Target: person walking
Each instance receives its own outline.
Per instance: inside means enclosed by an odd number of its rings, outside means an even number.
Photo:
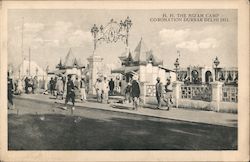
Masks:
[[[136,110],[138,109],[139,102],[140,92],[140,87],[138,82],[138,78],[137,74],[134,74],[133,77],[133,79],[131,87],[131,95],[133,102],[133,109]]]
[[[80,83],[80,89],[81,97],[81,101],[86,102],[87,101],[86,94],[86,84],[85,79],[86,78],[82,77]]]
[[[156,92],[156,93],[157,104],[158,102],[157,107],[159,110],[161,107],[161,103],[163,96],[163,86],[160,80],[160,77],[157,77],[156,81],[157,79],[157,82],[155,86]]]
[[[12,78],[10,78],[10,75],[8,71],[7,76],[8,90],[8,104],[9,102],[8,107],[8,109],[14,109],[13,97],[13,93],[14,89],[13,82]],[[9,106],[10,103],[11,107]]]
[[[102,84],[102,96],[103,100],[102,101],[106,103],[109,103],[109,94],[108,96],[109,88],[109,84],[106,77],[104,77]]]
[[[111,79],[109,82],[109,87],[110,95],[114,95],[114,90],[115,84],[112,78]]]
[[[71,75],[68,75],[68,79],[66,87],[66,93],[65,106],[62,108],[65,110],[67,110],[67,104],[70,99],[71,99],[73,105],[72,110],[73,110],[76,108],[74,107],[75,103],[75,93],[74,91],[75,87],[73,81],[71,79]]]

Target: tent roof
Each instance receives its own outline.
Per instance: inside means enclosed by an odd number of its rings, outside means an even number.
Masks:
[[[138,71],[139,70],[139,66],[132,66],[130,67],[123,67],[112,70],[111,73],[123,73],[121,74],[129,73],[133,71]]]

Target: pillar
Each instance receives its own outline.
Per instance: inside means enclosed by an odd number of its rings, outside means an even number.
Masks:
[[[89,94],[94,94],[95,96],[96,92],[94,87],[95,85],[95,83],[98,77],[98,69],[100,69],[100,67],[102,64],[103,58],[99,56],[95,55],[93,55],[88,58],[87,59],[89,63],[89,71],[90,75],[89,82]]]
[[[146,88],[148,84],[146,82],[142,82],[140,86],[141,87],[140,92],[141,90],[141,96],[143,100],[143,104],[146,104]]]
[[[173,91],[174,103],[176,107],[177,109],[179,105],[179,100],[181,97],[181,85],[183,85],[183,82],[178,81],[174,81],[176,82],[173,82]]]
[[[219,112],[220,110],[220,105],[222,94],[222,87],[223,83],[218,81],[213,82],[211,83],[212,87],[212,101],[213,105],[212,103],[213,107],[212,106],[213,110]]]

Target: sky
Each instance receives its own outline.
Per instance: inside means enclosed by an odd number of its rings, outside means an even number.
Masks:
[[[178,10],[126,10],[90,9],[39,9],[13,9],[8,11],[8,62],[16,66],[21,63],[22,35],[22,23],[23,25],[23,46],[24,56],[28,60],[29,47],[31,51],[31,59],[44,69],[48,64],[51,70],[59,63],[60,58],[64,59],[70,48],[72,52],[82,63],[87,64],[87,58],[92,55],[94,46],[93,39],[90,31],[94,23],[98,26],[105,25],[112,19],[119,22],[129,16],[132,21],[132,25],[129,32],[129,47],[130,51],[134,50],[141,38],[142,38],[148,49],[152,49],[155,56],[163,60],[164,66],[173,70],[175,60],[178,56],[177,51],[180,51],[180,67],[186,67],[190,65],[201,66],[212,66],[214,58],[218,55],[221,67],[237,67],[237,10],[192,10],[188,9]],[[120,63],[118,58],[125,50],[126,46],[124,42],[120,41],[114,43],[109,43],[101,42],[97,44],[96,54],[104,58],[105,64],[114,64],[118,65]],[[162,18],[163,14],[169,16],[171,13],[176,19],[177,14],[192,14],[196,16],[200,14],[208,15],[212,14],[216,15],[220,18],[227,18],[228,22],[203,22],[197,21],[193,22],[173,21],[149,21],[153,18]]]

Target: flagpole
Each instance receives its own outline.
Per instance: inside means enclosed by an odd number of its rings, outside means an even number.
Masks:
[[[21,35],[22,33],[21,47],[21,55],[22,59],[21,57],[22,72],[24,75],[24,66],[23,68],[24,64],[23,66],[24,62],[24,58],[23,54],[24,56],[23,52],[24,54],[23,49],[23,37],[24,23],[24,17],[22,17],[22,31]]]

